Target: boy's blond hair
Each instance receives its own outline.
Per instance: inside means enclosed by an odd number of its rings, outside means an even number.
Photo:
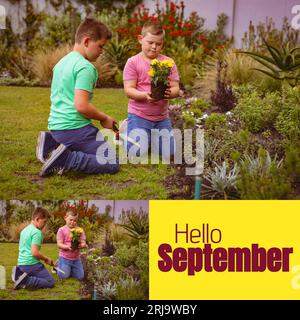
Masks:
[[[143,37],[147,35],[148,32],[152,34],[153,35],[160,35],[165,36],[165,31],[160,23],[161,22],[155,21],[150,21],[152,20],[148,21],[143,25],[141,33]]]
[[[112,36],[111,32],[107,26],[101,22],[93,18],[86,18],[85,20],[81,22],[81,23],[77,29],[75,36],[75,42],[79,44],[85,36],[86,37],[90,37],[93,41],[97,41],[103,39],[110,40]]]
[[[37,207],[37,209],[36,207],[32,214],[32,220],[35,220],[36,218],[41,219],[49,218],[49,214],[48,210],[45,209],[41,207]]]

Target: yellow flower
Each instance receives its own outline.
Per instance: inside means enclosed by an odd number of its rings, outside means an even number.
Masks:
[[[152,68],[148,71],[148,75],[151,77],[155,76],[154,75],[154,70]]]
[[[162,61],[161,62],[161,66],[165,67],[172,68],[174,64],[174,62],[166,59]]]
[[[76,229],[77,234],[78,233],[82,233],[82,229],[81,228],[77,228],[79,229]]]
[[[151,65],[155,65],[160,63],[158,59],[154,59],[151,61]]]
[[[75,228],[71,229],[71,232],[74,232],[75,230]]]
[[[73,234],[71,232],[70,236],[71,240],[73,238]]]

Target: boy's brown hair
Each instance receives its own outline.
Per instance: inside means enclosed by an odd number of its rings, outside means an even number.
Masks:
[[[65,217],[72,215],[70,216],[78,218],[79,214],[78,216],[78,213],[71,209],[68,209],[65,214]]]
[[[75,36],[75,42],[77,43],[81,43],[82,39],[86,36],[91,38],[93,41],[97,41],[103,39],[110,40],[112,36],[111,32],[107,26],[101,22],[93,18],[85,18],[87,19],[83,20],[77,29]]]
[[[165,31],[160,23],[161,22],[149,20],[143,25],[141,33],[144,38],[148,32],[151,33],[153,35],[165,35]]]
[[[49,214],[48,210],[45,209],[40,207],[38,207],[33,211],[32,216],[32,220],[33,220],[37,218],[42,219],[49,218]]]

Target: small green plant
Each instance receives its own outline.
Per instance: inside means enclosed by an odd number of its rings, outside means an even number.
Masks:
[[[80,228],[75,228],[71,229],[70,237],[71,239],[71,246],[72,250],[75,250],[79,248],[80,244],[80,240],[83,230]]]
[[[152,82],[156,85],[159,83],[162,83],[166,85],[168,84],[168,79],[172,66],[173,68],[174,62],[167,60],[160,61],[156,59],[154,59],[153,61],[152,59],[150,70],[148,71],[148,75],[152,78]]]
[[[182,118],[184,122],[184,128],[194,128],[196,124],[196,120],[194,111],[186,110],[182,112]]]
[[[236,164],[231,169],[225,161],[221,165],[215,164],[214,170],[210,171],[205,175],[205,179],[210,183],[208,184],[204,184],[205,188],[209,190],[209,194],[212,195],[212,198],[219,197],[226,199],[233,197],[236,192],[236,183],[239,171]]]
[[[117,285],[114,283],[110,281],[108,281],[108,282],[102,285],[99,290],[104,301],[105,300],[112,300],[116,297],[117,291]]]

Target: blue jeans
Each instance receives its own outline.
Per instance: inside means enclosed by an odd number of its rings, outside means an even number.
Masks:
[[[70,277],[77,278],[75,279],[82,280],[84,277],[84,272],[82,263],[80,259],[76,260],[72,260],[66,259],[62,257],[59,257],[58,266],[58,268],[64,271],[64,273],[58,271],[58,277],[61,279],[66,279]]]
[[[116,153],[105,140],[99,129],[90,124],[78,129],[64,130],[52,130],[51,133],[52,137],[59,143],[64,145],[71,151],[69,156],[65,165],[65,169],[87,173],[115,173],[119,171],[119,165]],[[99,147],[104,150],[105,150],[103,160],[99,162],[99,157],[95,156]]]
[[[42,263],[37,263],[37,264],[25,266],[18,266],[18,268],[23,272],[25,272],[29,275],[25,278],[24,282],[24,286],[36,289],[47,288],[53,288],[55,283],[54,279]]]
[[[174,155],[175,151],[175,141],[172,128],[170,119],[166,119],[159,121],[151,121],[135,115],[128,113],[128,120],[127,135],[140,144],[140,152],[136,152],[137,156],[147,153],[149,148],[156,154],[169,158],[169,157]],[[127,145],[127,151],[130,156],[130,150],[133,145],[128,142]],[[135,138],[139,135],[139,140]],[[141,129],[143,130],[136,130]]]

